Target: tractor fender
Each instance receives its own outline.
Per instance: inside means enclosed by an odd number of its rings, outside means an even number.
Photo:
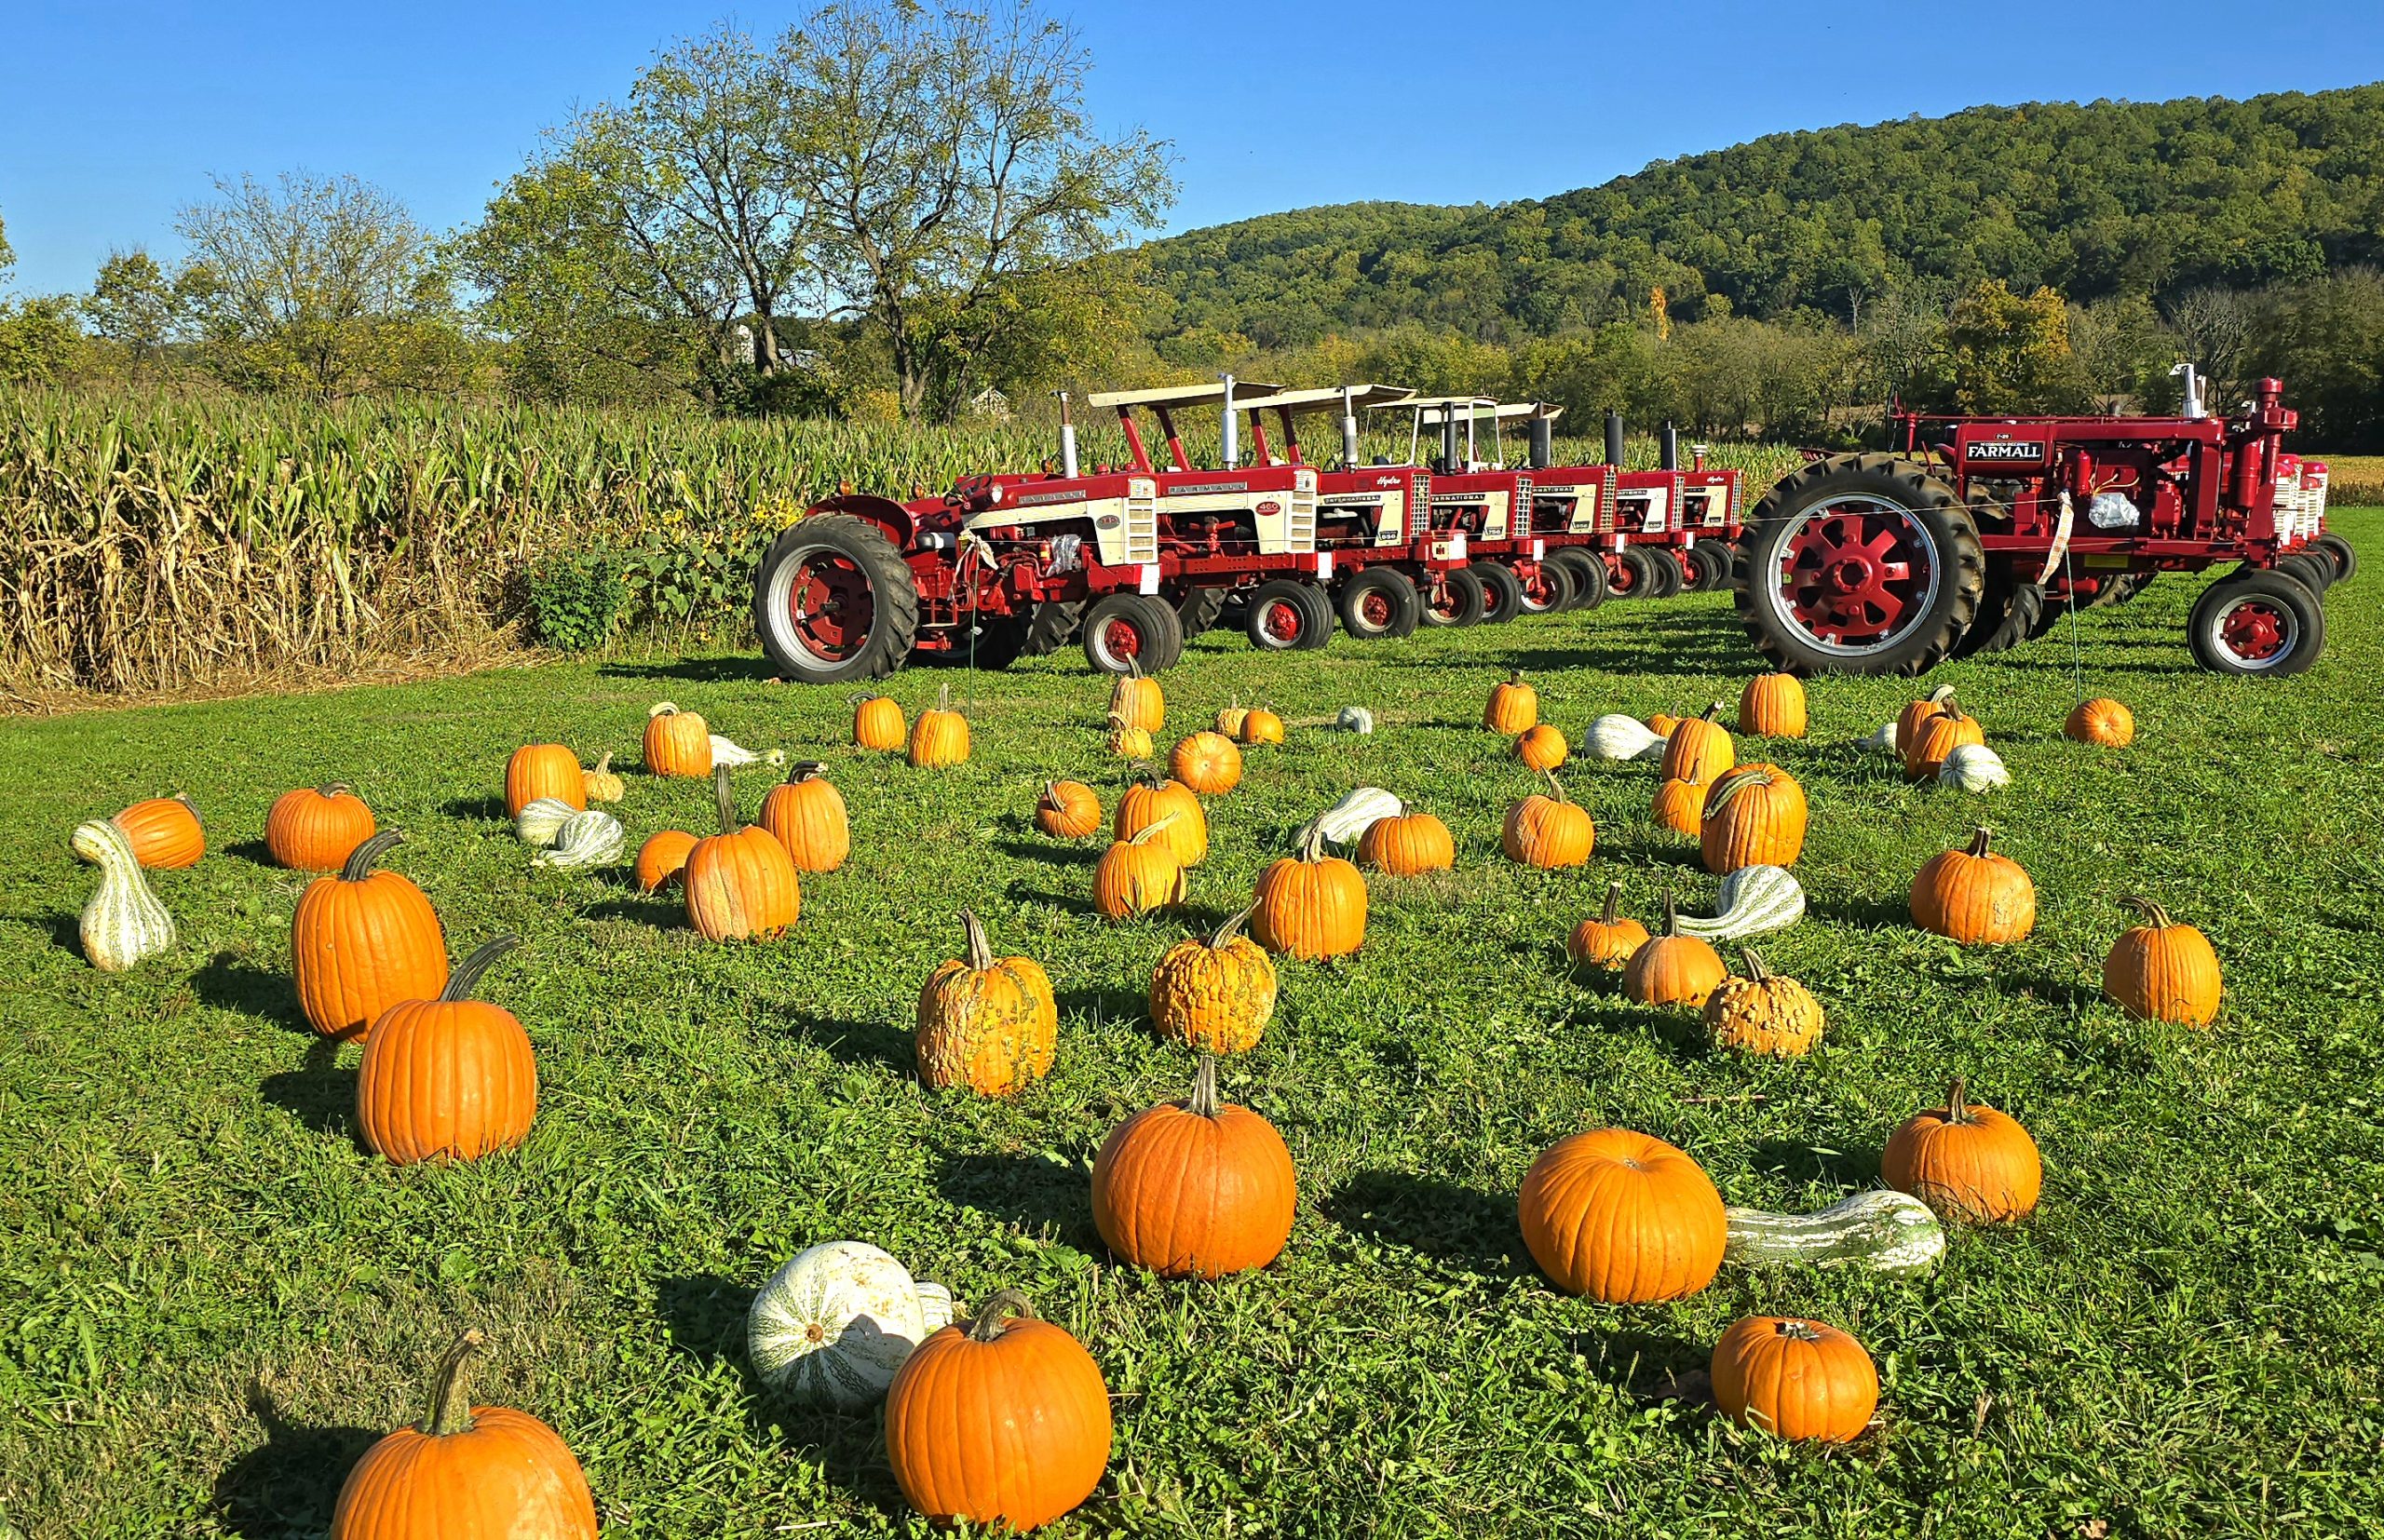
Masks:
[[[806,512],[806,518],[838,512],[879,525],[898,550],[909,550],[916,533],[917,525],[914,516],[900,503],[877,494],[846,493],[824,499],[811,506]]]

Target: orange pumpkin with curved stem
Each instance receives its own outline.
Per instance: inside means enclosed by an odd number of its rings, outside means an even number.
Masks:
[[[1626,997],[1641,1005],[1703,1006],[1717,986],[1727,978],[1727,969],[1711,944],[1701,938],[1680,932],[1675,898],[1666,893],[1664,931],[1643,944],[1631,957],[1623,969],[1622,987]]]
[[[2021,1124],[2005,1114],[1967,1099],[1964,1080],[1957,1075],[1950,1086],[1945,1107],[1917,1114],[1893,1132],[1881,1156],[1881,1178],[1888,1186],[1919,1198],[1942,1216],[1988,1223],[2016,1222],[2034,1212],[2042,1189],[2042,1166],[2038,1145]]]
[[[2220,966],[2210,941],[2197,927],[2174,922],[2160,906],[2147,898],[2132,897],[2121,900],[2140,912],[2145,923],[2127,931],[2109,950],[2103,969],[2103,994],[2133,1017],[2204,1027],[2215,1019],[2223,996]]]
[[[1803,682],[1793,675],[1776,672],[1755,676],[1743,687],[1739,716],[1740,732],[1767,737],[1803,738],[1808,728],[1808,703]]]
[[[1957,748],[1984,744],[1983,724],[1962,712],[1953,695],[1946,694],[1931,714],[1923,717],[1909,739],[1899,737],[1908,779],[1932,778]]]
[[[1760,1317],[1741,1319],[1727,1331],[1713,1354],[1710,1377],[1716,1406],[1733,1422],[1795,1441],[1847,1442],[1862,1435],[1876,1410],[1880,1384],[1871,1356],[1854,1337],[1834,1327],[1809,1319]]]
[[[1944,684],[1937,687],[1925,698],[1909,701],[1901,710],[1895,723],[1896,733],[1894,748],[1902,754],[1913,742],[1922,723],[1936,714],[1944,704],[1952,698],[1955,686]]]
[[[1510,673],[1509,680],[1494,686],[1485,706],[1483,723],[1486,729],[1512,737],[1527,732],[1538,723],[1538,701],[1536,689],[1524,681],[1520,669]]]
[[[1179,866],[1189,870],[1206,859],[1209,845],[1206,813],[1191,789],[1181,782],[1148,774],[1121,795],[1113,823],[1114,839],[1131,841],[1145,830],[1169,819],[1165,838]]]
[[[485,1343],[481,1331],[468,1330],[442,1358],[434,1379],[429,1413],[421,1422],[387,1435],[372,1445],[350,1470],[338,1496],[330,1529],[331,1540],[595,1540],[600,1525],[581,1466],[556,1431],[530,1412],[469,1403],[467,1367]]]
[[[915,1015],[917,1058],[922,1080],[935,1089],[962,1084],[984,1096],[1006,1096],[1048,1073],[1054,1060],[1057,1024],[1056,1003],[1049,976],[1037,962],[1023,956],[996,957],[974,912],[962,912],[968,955],[938,966],[922,990]]]
[[[1614,1304],[1680,1300],[1710,1284],[1723,1261],[1728,1223],[1718,1190],[1691,1156],[1660,1140],[1629,1129],[1606,1128],[1572,1135],[1542,1153],[1524,1176],[1517,1203],[1525,1243],[1537,1264],[1561,1290]]]
[[[859,746],[874,750],[888,751],[902,749],[907,741],[908,727],[901,708],[890,698],[877,696],[863,696],[855,700],[854,740]]]
[[[721,832],[697,842],[686,857],[681,878],[690,925],[709,941],[746,939],[773,939],[799,921],[801,904],[800,878],[785,846],[764,828],[740,826],[727,765],[721,765],[713,773]]]
[[[1619,913],[1622,885],[1613,881],[1608,887],[1601,914],[1578,925],[1567,939],[1567,956],[1576,966],[1598,966],[1611,971],[1619,970],[1650,938],[1645,925]]]
[[[1510,859],[1537,868],[1553,869],[1583,865],[1594,847],[1595,829],[1588,810],[1566,800],[1560,783],[1552,774],[1547,776],[1551,795],[1534,793],[1510,805],[1502,831],[1502,849]]]
[[[1167,814],[1129,838],[1114,841],[1096,864],[1093,880],[1093,900],[1097,911],[1111,921],[1119,921],[1182,903],[1188,894],[1186,872],[1167,836],[1179,814]]]
[[[1412,876],[1454,867],[1454,841],[1444,823],[1432,814],[1414,810],[1402,801],[1396,813],[1371,822],[1360,837],[1359,860],[1361,865],[1396,876]]]
[[[1514,750],[1517,757],[1533,770],[1551,771],[1564,765],[1568,758],[1569,746],[1564,735],[1551,724],[1540,723],[1526,730],[1514,738]]]
[[[2104,747],[2126,747],[2132,743],[2134,734],[2133,712],[2123,704],[2106,697],[2097,697],[2080,702],[2066,719],[2064,729],[2065,736],[2082,743]]]
[[[1238,736],[1242,745],[1272,744],[1280,746],[1285,740],[1285,724],[1281,717],[1271,709],[1251,708],[1244,714]]]
[[[282,793],[269,808],[264,830],[268,856],[276,864],[291,870],[312,871],[337,871],[358,846],[374,834],[376,825],[372,810],[343,783],[332,783],[318,789],[304,789]]]
[[[1214,1056],[1203,1053],[1189,1100],[1155,1106],[1121,1123],[1109,1134],[1096,1158],[1091,1180],[1093,1219],[1105,1245],[1122,1260],[1169,1277],[1212,1278],[1266,1266],[1280,1255],[1294,1225],[1296,1182],[1292,1158],[1279,1132],[1263,1115],[1219,1099]]]
[[[1666,739],[1684,719],[1677,716],[1665,713],[1657,713],[1645,720],[1646,727],[1659,737]]]
[[[1652,816],[1659,825],[1694,839],[1700,834],[1707,788],[1700,782],[1669,779],[1659,782],[1652,803]]]
[[[399,1165],[431,1160],[469,1160],[518,1145],[529,1135],[535,1118],[538,1087],[534,1048],[520,1021],[508,1010],[470,997],[490,965],[521,943],[518,936],[494,939],[454,969],[436,999],[400,1002],[380,1014],[369,1034],[358,1076],[357,1103],[359,1128],[368,1146]]]
[[[940,685],[938,706],[921,711],[913,725],[907,756],[913,767],[935,769],[954,767],[966,763],[971,753],[970,728],[966,717],[950,707],[950,685]]]
[[[1109,714],[1121,719],[1131,728],[1154,734],[1163,728],[1165,714],[1164,695],[1158,682],[1142,675],[1137,658],[1131,656],[1127,659],[1129,672],[1115,678],[1112,683]]]
[[[1799,858],[1808,829],[1808,802],[1801,786],[1787,772],[1773,764],[1751,763],[1734,766],[1706,790],[1700,831],[1700,856],[1708,871],[1720,874],[1753,865],[1790,866]]]
[[[1913,920],[1922,928],[1966,944],[2001,944],[2024,939],[2033,929],[2036,912],[2033,881],[2018,863],[1991,850],[1992,831],[1980,826],[1967,848],[1944,851],[1923,865],[1912,884],[1909,900]]]
[[[206,845],[203,824],[195,807],[185,796],[178,792],[171,797],[152,799],[135,803],[113,816],[111,821],[123,832],[140,866],[150,869],[178,870],[192,867],[204,856]]]
[[[709,725],[700,715],[684,710],[666,700],[651,707],[643,739],[643,760],[647,772],[657,777],[697,778],[711,775],[713,765]]]
[[[576,810],[586,810],[586,777],[576,754],[567,747],[556,744],[535,744],[517,749],[508,760],[505,776],[505,803],[508,817],[516,817],[530,802],[545,797],[560,801]]]
[[[1188,938],[1171,948],[1155,969],[1149,996],[1153,1026],[1161,1036],[1214,1053],[1238,1053],[1255,1047],[1272,1016],[1279,985],[1274,966],[1264,949],[1240,932],[1253,912],[1248,908],[1226,920],[1211,936]]]
[[[316,879],[301,896],[292,922],[291,952],[293,978],[304,1015],[319,1034],[345,1039],[364,1036],[383,1012],[401,1001],[435,999],[450,979],[445,939],[437,915],[422,889],[400,873],[373,870],[382,854],[405,839],[402,830],[382,831],[355,847],[338,873]]]
[[[1048,781],[1036,805],[1035,818],[1038,830],[1053,838],[1080,839],[1096,832],[1102,825],[1103,814],[1097,795],[1088,785],[1071,780]]]
[[[642,844],[634,863],[634,880],[641,890],[649,893],[657,892],[683,872],[688,857],[698,841],[691,834],[682,831],[667,830],[653,834]]]
[[[1717,723],[1723,704],[1715,701],[1701,716],[1682,721],[1670,731],[1660,766],[1661,778],[1711,783],[1735,765],[1735,749],[1729,733]]]
[[[1354,952],[1363,942],[1368,912],[1368,894],[1362,875],[1351,862],[1326,853],[1321,829],[1312,823],[1304,832],[1297,857],[1279,858],[1263,872],[1258,882],[1251,926],[1253,939],[1269,951],[1310,960],[1323,960]]]
[[[833,872],[840,867],[849,853],[850,840],[847,805],[840,792],[824,777],[821,763],[806,760],[792,763],[786,780],[765,796],[758,822],[785,847],[798,872]]]
[[[1172,777],[1199,795],[1220,795],[1235,790],[1242,776],[1242,757],[1237,745],[1222,735],[1204,730],[1187,736],[1175,745],[1169,759]]]

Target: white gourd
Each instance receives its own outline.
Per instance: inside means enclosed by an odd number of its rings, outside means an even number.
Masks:
[[[1806,910],[1802,888],[1793,874],[1778,866],[1754,865],[1736,869],[1723,877],[1719,888],[1714,917],[1683,915],[1677,920],[1680,932],[1715,941],[1745,937],[1787,927],[1796,922]]]
[[[1370,710],[1361,707],[1351,706],[1341,709],[1335,719],[1334,725],[1337,729],[1362,735],[1371,735],[1375,728],[1375,719]]]
[[[568,868],[604,865],[618,859],[626,844],[622,825],[611,815],[598,809],[574,813],[561,824],[551,848],[532,858],[534,866]]]
[[[178,932],[170,913],[150,889],[128,838],[113,821],[95,820],[77,825],[69,841],[74,854],[100,867],[100,884],[80,915],[80,936],[87,959],[101,971],[122,972],[174,946]]]
[[[1994,750],[1984,745],[1964,745],[1954,750],[1941,765],[1937,775],[1937,782],[1969,792],[1977,793],[2010,786],[2012,778],[2007,768]]]
[[[541,797],[527,803],[516,817],[515,829],[518,837],[527,844],[541,848],[555,844],[564,822],[579,811],[558,798]]]
[[[1744,1266],[1806,1262],[1824,1267],[1853,1264],[1887,1274],[1906,1275],[1927,1272],[1943,1256],[1947,1243],[1937,1217],[1920,1199],[1899,1192],[1877,1190],[1858,1194],[1809,1215],[1790,1215],[1732,1206],[1726,1208],[1727,1231],[1725,1261]]]
[[[1591,723],[1585,740],[1588,750],[1593,757],[1608,760],[1661,759],[1666,740],[1637,719],[1621,713],[1608,713]]]
[[[1892,754],[1899,751],[1899,738],[1897,723],[1890,721],[1861,742],[1861,747],[1867,750]]]
[[[901,1263],[877,1247],[856,1241],[833,1241],[812,1247],[788,1262],[757,1293],[749,1317],[749,1358],[765,1385],[799,1402],[859,1409],[882,1399],[898,1370],[925,1337],[951,1321],[954,1312],[951,1295],[938,1285],[915,1282]]]
[[[1326,840],[1344,845],[1355,844],[1375,821],[1402,812],[1400,800],[1385,790],[1362,786],[1351,791],[1317,818],[1312,826],[1321,831]]]
[[[745,749],[720,734],[711,734],[710,737],[712,763],[741,767],[763,762],[775,765],[784,763],[785,756],[783,750],[771,750],[765,755]]]

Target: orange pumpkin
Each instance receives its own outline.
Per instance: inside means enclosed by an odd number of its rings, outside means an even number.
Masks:
[[[1192,936],[1172,947],[1155,969],[1150,993],[1152,1024],[1160,1036],[1214,1053],[1238,1053],[1255,1047],[1271,1018],[1277,999],[1278,980],[1273,964],[1262,948],[1240,932],[1253,912],[1249,908],[1230,917],[1208,937]]]
[[[1148,760],[1152,756],[1154,747],[1150,732],[1133,726],[1123,717],[1113,712],[1107,720],[1108,732],[1107,744],[1110,752],[1119,758],[1137,763]]]
[[[1577,966],[1597,966],[1612,971],[1621,969],[1650,936],[1644,925],[1619,912],[1622,884],[1613,881],[1608,886],[1602,913],[1575,926],[1565,945],[1569,960]]]
[[[912,727],[908,758],[913,767],[937,769],[956,766],[968,761],[971,747],[969,725],[965,716],[950,708],[950,686],[940,686],[938,706],[922,711]]]
[[[538,1417],[509,1408],[469,1405],[466,1368],[485,1342],[477,1330],[466,1331],[438,1366],[427,1419],[381,1438],[351,1468],[338,1497],[329,1531],[332,1540],[597,1540],[600,1525],[581,1466],[560,1436]]]
[[[1253,708],[1245,711],[1239,735],[1239,741],[1244,745],[1269,744],[1281,745],[1285,740],[1285,724],[1280,716],[1271,709]]]
[[[1723,707],[1718,701],[1710,706],[1701,716],[1679,722],[1669,733],[1660,767],[1661,778],[1688,780],[1710,784],[1736,764],[1732,736],[1716,721]]]
[[[987,1302],[973,1321],[946,1326],[919,1345],[897,1371],[887,1397],[883,1429],[887,1455],[899,1486],[914,1507],[941,1525],[959,1519],[987,1529],[1034,1530],[1063,1517],[1092,1493],[1105,1471],[1114,1434],[1109,1398],[1098,1366],[1069,1332],[1035,1317],[1023,1296],[1007,1290]]]
[[[2221,967],[2210,941],[2197,927],[2174,922],[2160,905],[2141,897],[2121,900],[2142,913],[2145,923],[2125,932],[2107,952],[2103,971],[2103,994],[2133,1017],[2199,1026],[2209,1025],[2216,1016],[2222,997]]]
[[[1563,734],[1551,724],[1540,723],[1517,736],[1514,742],[1516,755],[1524,763],[1534,770],[1550,771],[1562,767],[1566,761],[1569,747]]]
[[[634,864],[634,879],[641,891],[652,894],[681,874],[697,842],[693,834],[674,830],[666,830],[650,836],[641,846]]]
[[[1983,726],[1977,720],[1962,713],[1953,696],[1946,695],[1930,716],[1924,716],[1909,739],[1900,738],[1907,777],[1916,780],[1934,777],[1949,755],[1959,747],[1984,744]]]
[[[1128,672],[1113,680],[1108,715],[1121,719],[1131,728],[1155,734],[1163,727],[1165,715],[1164,695],[1158,681],[1143,676],[1136,658],[1129,656]]]
[[[1239,783],[1242,772],[1242,756],[1233,742],[1220,734],[1204,730],[1187,736],[1176,744],[1169,759],[1172,776],[1198,794],[1219,795],[1232,791]]]
[[[1631,956],[1623,968],[1622,988],[1626,997],[1641,1005],[1703,1006],[1714,991],[1727,977],[1727,969],[1716,952],[1703,938],[1680,933],[1675,898],[1666,893],[1664,931],[1642,944]]]
[[[921,1080],[934,1089],[964,1085],[984,1096],[1006,1096],[1050,1071],[1056,1051],[1057,1006],[1049,976],[1037,962],[1023,956],[995,957],[982,925],[972,911],[962,913],[968,956],[940,964],[923,988],[915,1011],[916,1048]]]
[[[1707,788],[1700,783],[1682,780],[1660,780],[1653,800],[1652,816],[1659,825],[1694,839],[1700,835]]]
[[[375,821],[370,808],[343,783],[333,783],[318,789],[291,790],[278,797],[267,813],[264,842],[273,863],[292,871],[338,871],[354,850],[375,832]]]
[[[1937,713],[1940,708],[1953,697],[1955,688],[1949,684],[1937,686],[1926,698],[1910,701],[1902,709],[1896,721],[1895,748],[1900,754],[1912,744],[1923,723]]]
[[[2104,747],[2126,747],[2132,743],[2134,734],[2133,712],[2122,703],[2103,696],[2080,702],[2071,712],[2065,724],[2064,734],[2076,741]]]
[[[1396,876],[1411,876],[1454,867],[1453,837],[1443,821],[1429,813],[1412,811],[1402,801],[1396,814],[1376,819],[1369,824],[1360,838],[1359,859],[1361,865]]]
[[[545,797],[560,801],[577,811],[587,807],[585,775],[576,754],[568,747],[553,744],[532,744],[516,750],[508,762],[505,777],[505,803],[508,817],[517,817],[529,803]]]
[[[1103,816],[1097,794],[1088,786],[1073,780],[1048,781],[1036,808],[1035,820],[1039,831],[1053,838],[1080,839],[1096,832],[1102,825]]]
[[[1211,1278],[1266,1266],[1280,1255],[1294,1225],[1296,1182],[1292,1158],[1278,1130],[1259,1113],[1221,1101],[1216,1085],[1216,1060],[1204,1052],[1187,1101],[1157,1105],[1122,1122],[1111,1132],[1096,1157],[1091,1181],[1093,1218],[1104,1243],[1118,1258],[1166,1277]]]
[[[1560,783],[1549,774],[1550,795],[1534,793],[1510,805],[1502,830],[1502,847],[1508,858],[1543,870],[1585,865],[1594,846],[1595,829],[1588,810],[1566,800]]]
[[[1714,1047],[1783,1058],[1802,1057],[1821,1040],[1826,1018],[1822,1005],[1798,979],[1771,974],[1752,946],[1742,948],[1747,975],[1727,979],[1710,994],[1704,1007],[1708,1039]]]
[[[532,1128],[537,1100],[537,1075],[532,1045],[519,1020],[501,1007],[470,998],[488,966],[521,942],[508,934],[493,939],[454,968],[436,999],[400,1002],[382,1013],[371,1030],[358,1075],[358,1125],[368,1146],[399,1165],[429,1160],[469,1160],[522,1143]]]
[[[1524,1237],[1537,1263],[1561,1290],[1614,1304],[1677,1300],[1697,1292],[1712,1282],[1723,1259],[1727,1225],[1721,1196],[1707,1175],[1686,1153],[1652,1136],[1619,1128],[1570,1135],[1540,1155],[1524,1177],[1517,1204]]]
[[[319,1034],[345,1039],[363,1036],[386,1010],[400,1002],[435,999],[450,979],[445,939],[437,915],[421,889],[401,874],[373,870],[381,855],[405,838],[400,829],[378,832],[356,846],[337,874],[315,879],[301,896],[292,922],[291,955],[294,981],[304,1015]]]
[[[1700,832],[1701,859],[1709,871],[1720,875],[1751,865],[1790,866],[1799,858],[1808,829],[1808,801],[1800,785],[1784,769],[1760,762],[1738,764],[1707,788]]]
[[[1881,1177],[1888,1186],[1919,1198],[1942,1216],[1988,1223],[2016,1222],[2034,1212],[2043,1186],[2041,1158],[2035,1141],[2020,1123],[1999,1111],[1966,1100],[1964,1080],[1957,1076],[1950,1087],[1945,1107],[1915,1114],[1893,1133],[1881,1155]]]
[[[1739,717],[1740,732],[1768,737],[1802,738],[1807,735],[1808,705],[1803,682],[1795,676],[1782,673],[1769,673],[1752,678],[1743,688]]]
[[[866,696],[856,698],[853,735],[856,745],[874,750],[887,751],[903,749],[907,738],[907,725],[900,704],[886,696]]]
[[[1310,960],[1322,960],[1355,952],[1363,942],[1368,912],[1368,895],[1363,877],[1350,861],[1327,854],[1321,829],[1312,824],[1306,830],[1296,858],[1279,858],[1265,871],[1258,881],[1251,925],[1253,938],[1267,950]]]
[[[681,710],[674,703],[663,701],[651,708],[643,735],[643,756],[646,772],[660,777],[697,778],[711,775],[713,768],[709,725],[701,716]]]
[[[1510,737],[1524,734],[1538,723],[1538,702],[1536,689],[1524,681],[1518,669],[1505,682],[1494,686],[1485,706],[1483,723],[1486,728]]]
[[[1094,867],[1093,899],[1097,911],[1110,920],[1118,921],[1179,904],[1187,898],[1187,875],[1168,837],[1177,814],[1168,814],[1129,838],[1114,841]]]
[[[2019,863],[1991,850],[1991,831],[1980,826],[1966,849],[1946,850],[1930,858],[1917,874],[1910,891],[1910,910],[1916,925],[1965,944],[1998,944],[2022,940],[2032,931],[2036,913],[2034,885]]]
[[[1841,1330],[1809,1319],[1758,1317],[1734,1322],[1718,1343],[1712,1358],[1710,1379],[1716,1404],[1723,1413],[1740,1425],[1758,1428],[1786,1439],[1846,1443],[1862,1434],[1876,1410],[1880,1384],[1872,1358],[1858,1340]]]
[[[1665,713],[1656,713],[1646,720],[1646,726],[1659,737],[1667,739],[1684,719]]]
[[[834,786],[823,777],[824,765],[808,760],[792,763],[785,782],[772,789],[763,800],[759,823],[785,847],[798,872],[833,872],[840,867],[849,853],[850,840],[846,803]]]
[[[713,772],[721,833],[698,841],[688,854],[680,876],[690,925],[708,940],[775,939],[798,921],[802,903],[799,878],[785,845],[762,827],[740,827],[728,766],[721,765]]]
[[[1131,841],[1145,830],[1169,819],[1165,838],[1179,866],[1189,870],[1205,860],[1209,844],[1206,814],[1192,790],[1179,781],[1146,776],[1121,794],[1112,827],[1115,840]]]
[[[139,801],[113,816],[112,822],[123,832],[139,864],[143,868],[173,870],[192,867],[203,857],[206,847],[203,825],[193,804],[180,792],[174,796]]]

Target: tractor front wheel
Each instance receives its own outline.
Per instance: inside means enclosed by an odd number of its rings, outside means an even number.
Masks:
[[[1588,610],[1597,608],[1609,596],[1605,564],[1594,552],[1577,547],[1570,547],[1558,552],[1550,559],[1551,563],[1562,567],[1573,580],[1573,594],[1566,607],[1573,610]]]
[[[1514,619],[1522,612],[1523,586],[1511,569],[1499,562],[1484,561],[1476,562],[1470,568],[1483,588],[1483,607],[1482,620],[1485,623],[1501,623]]]
[[[1708,542],[1700,544],[1689,550],[1688,557],[1697,569],[1697,578],[1686,586],[1686,591],[1700,593],[1719,591],[1729,588],[1732,576],[1732,564],[1727,548],[1718,544]]]
[[[2358,561],[2355,549],[2344,535],[2330,531],[2314,537],[2313,547],[2327,556],[2335,566],[2337,582],[2346,581],[2356,575]]]
[[[1176,611],[1161,599],[1137,593],[1113,593],[1092,603],[1082,615],[1081,644],[1088,660],[1097,671],[1121,675],[1136,669],[1147,675],[1160,671],[1179,661],[1185,644]]]
[[[1452,570],[1441,574],[1438,583],[1425,598],[1418,619],[1423,626],[1437,628],[1470,627],[1483,618],[1484,600],[1483,582],[1470,568]]]
[[[766,655],[782,678],[797,682],[830,683],[883,677],[901,666],[911,654],[918,628],[919,601],[914,577],[902,556],[878,524],[848,514],[821,514],[801,520],[775,538],[756,569],[752,621]]]
[[[1338,596],[1337,608],[1342,627],[1352,638],[1398,640],[1412,635],[1419,623],[1423,601],[1414,584],[1402,573],[1389,567],[1374,567],[1360,572],[1344,584]]]
[[[1308,640],[1317,623],[1306,595],[1307,586],[1293,580],[1277,578],[1264,583],[1253,590],[1248,601],[1244,628],[1252,646],[1261,651],[1284,652],[1313,644]]]
[[[2212,585],[2195,604],[2189,621],[2189,641],[2198,664],[2216,673],[2242,676],[2280,676],[2302,672],[2313,664],[2324,645],[2324,612],[2318,597],[2296,578],[2276,571],[2246,570]]]
[[[1527,574],[1517,573],[1521,592],[1520,607],[1523,614],[1537,615],[1560,612],[1571,606],[1573,593],[1573,581],[1570,571],[1551,561],[1542,560],[1532,564]]]
[[[1626,600],[1648,599],[1656,590],[1659,581],[1654,556],[1646,548],[1638,546],[1626,546],[1618,555],[1609,571],[1609,588],[1612,597]]]

